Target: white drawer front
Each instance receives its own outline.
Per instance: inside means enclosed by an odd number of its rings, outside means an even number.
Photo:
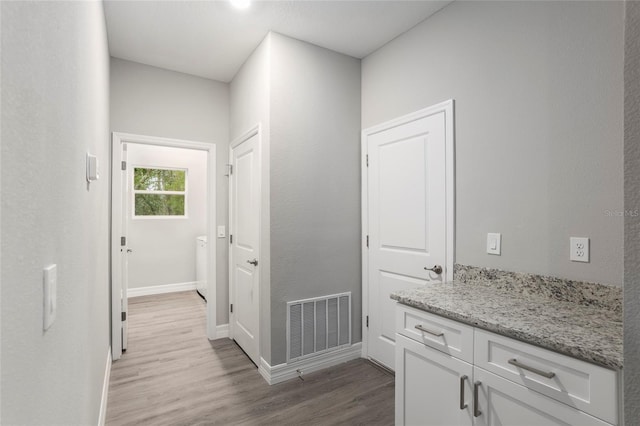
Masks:
[[[482,330],[475,329],[475,347],[474,364],[479,367],[593,415],[612,424],[618,424],[617,392],[618,394],[617,375],[615,371],[592,364],[532,345]],[[554,377],[545,377],[546,373]]]
[[[433,314],[403,305],[398,305],[397,314],[397,323],[396,325],[398,333],[413,340],[420,342],[428,346],[470,363],[473,363],[473,327]]]

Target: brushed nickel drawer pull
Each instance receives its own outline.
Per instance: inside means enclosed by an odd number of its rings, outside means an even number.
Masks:
[[[437,332],[424,328],[422,325],[418,324],[419,325],[415,325],[415,329],[428,333],[437,337],[440,337],[444,335],[444,333],[442,332]]]
[[[510,359],[509,358],[508,363],[515,366],[519,368],[521,368],[550,379],[556,376],[557,375],[553,372],[546,372],[542,370],[538,369],[534,367],[531,367],[521,363],[515,359]]]
[[[468,376],[464,375],[460,377],[460,397],[459,406],[460,410],[463,410],[467,408],[467,404],[465,402],[464,392],[464,388],[465,380],[467,380]]]
[[[479,387],[482,383],[480,381],[476,381],[474,384],[474,393],[473,397],[474,411],[474,417],[479,417],[482,413],[479,409],[478,393]]]

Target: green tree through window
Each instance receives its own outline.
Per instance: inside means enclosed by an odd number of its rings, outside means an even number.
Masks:
[[[186,216],[185,202],[186,196],[186,170],[149,168],[137,167],[134,170],[134,177],[133,181],[135,216]]]

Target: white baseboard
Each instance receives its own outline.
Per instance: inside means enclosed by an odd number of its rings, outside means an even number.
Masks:
[[[185,282],[183,283],[178,283],[161,285],[132,288],[127,289],[127,296],[131,298],[131,297],[135,297],[158,294],[186,291],[196,290],[197,282]]]
[[[224,338],[228,338],[229,336],[229,324],[224,324],[220,325],[217,325],[216,330],[216,339]]]
[[[306,374],[362,357],[362,344],[359,342],[348,347],[333,351],[324,353],[317,356],[289,363],[280,364],[272,367],[262,358],[260,360],[259,372],[266,381],[271,385],[276,384],[299,376],[297,370],[301,370],[305,374]]]
[[[98,422],[98,426],[104,426],[106,421],[107,406],[108,400],[108,392],[109,388],[110,376],[112,361],[111,351],[111,347],[108,347],[107,358],[104,377],[103,384],[101,400],[99,416]]]

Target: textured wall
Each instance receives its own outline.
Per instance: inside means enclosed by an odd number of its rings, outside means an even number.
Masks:
[[[628,215],[625,219],[624,300],[624,344],[625,418],[630,426],[640,419],[640,247],[640,217]],[[625,209],[632,212],[640,208],[640,2],[625,1],[625,101],[625,161],[624,165],[625,181]]]
[[[206,151],[136,144],[128,144],[127,153],[127,160],[130,166],[128,171],[133,174],[133,168],[138,166],[149,167],[179,168],[188,170],[187,175],[186,218],[132,218],[133,208],[128,218],[128,246],[134,251],[128,256],[129,276],[128,288],[134,288],[196,281],[196,237],[207,234],[207,155]]]
[[[228,152],[229,128],[229,85],[224,83],[127,61],[113,58],[111,64],[111,131],[215,143],[216,147],[217,186],[216,191],[216,217],[218,225],[228,225],[228,187],[225,175]],[[216,239],[217,324],[228,323],[228,239]]]
[[[272,366],[286,361],[286,302],[348,291],[352,291],[352,342],[361,341],[360,138],[360,60],[284,36],[272,33],[271,84],[271,295]]]
[[[452,2],[425,21],[364,59],[362,65],[362,124],[364,128],[452,98],[456,100],[456,258],[459,263],[619,285],[623,280],[623,127],[623,2],[488,2]],[[587,264],[569,261],[569,236],[591,237],[591,262]],[[502,256],[486,255],[486,232],[502,232]]]
[[[2,212],[1,224],[2,278],[1,424],[97,424],[109,342],[109,217],[110,150],[108,117],[109,60],[102,2],[1,2],[2,150],[1,176]],[[57,263],[57,319],[47,331],[43,331],[43,267]],[[85,156],[87,151],[98,156],[101,179],[87,186]]]

